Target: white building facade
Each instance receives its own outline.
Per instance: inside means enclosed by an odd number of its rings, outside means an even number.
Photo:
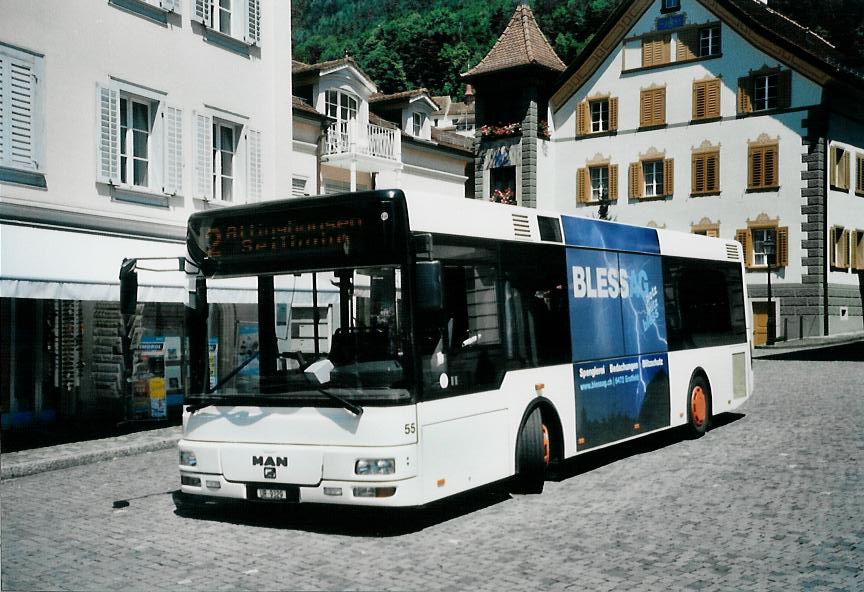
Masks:
[[[290,196],[291,179],[292,98],[291,77],[283,74],[291,64],[290,3],[263,0],[110,0],[84,3],[12,0],[5,2],[0,27],[0,224],[3,337],[2,381],[3,427],[89,415],[124,415],[119,358],[118,270],[123,257],[183,256],[187,216],[199,210]],[[142,282],[141,299],[148,303],[143,313],[157,328],[153,338],[182,339],[183,288],[178,278]],[[179,402],[183,377],[166,385],[168,404]]]

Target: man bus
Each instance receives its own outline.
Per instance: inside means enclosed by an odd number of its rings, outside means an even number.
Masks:
[[[181,487],[174,499],[180,508],[213,501],[252,500],[273,503],[310,502],[382,506],[415,506],[511,477],[522,492],[542,492],[546,467],[552,462],[681,425],[698,437],[708,429],[712,416],[738,408],[752,392],[750,326],[740,244],[736,242],[469,200],[413,199],[393,190],[287,200],[200,212],[189,217],[186,268],[190,294],[186,310],[188,385],[179,452]],[[208,305],[207,292],[238,277],[254,283],[255,303]],[[285,320],[302,290],[313,298],[312,328]],[[127,261],[122,274],[123,294],[133,294],[134,261]]]

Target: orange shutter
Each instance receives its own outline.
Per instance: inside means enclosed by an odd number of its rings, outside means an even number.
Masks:
[[[705,117],[707,111],[706,106],[707,96],[706,98],[707,90],[706,83],[702,82],[693,82],[693,89],[692,112],[692,119],[701,119]]]
[[[705,117],[720,117],[720,79],[715,79],[705,83],[706,93],[706,98]]]
[[[706,229],[706,236],[715,238],[719,238],[719,229],[715,228],[708,228],[710,229]]]
[[[704,191],[705,177],[705,166],[704,157],[701,155],[693,155],[691,165],[691,193],[699,193]]]
[[[587,132],[588,104],[586,100],[577,104],[577,135],[585,135]]]
[[[671,62],[671,35],[665,35],[662,39],[660,45],[660,52],[659,59],[658,63],[665,64]]]
[[[748,113],[752,112],[752,86],[753,88],[752,77],[746,77],[738,78],[738,92],[737,96],[738,110],[739,113]]]
[[[578,168],[577,171],[577,176],[576,180],[577,186],[577,201],[581,203],[587,203],[586,188],[586,182],[587,172],[585,168]]]
[[[763,154],[762,149],[759,148],[749,147],[748,168],[748,188],[753,189],[762,187],[763,169]]]
[[[676,52],[676,61],[682,61],[696,58],[699,35],[699,31],[696,27],[679,31]]]
[[[788,266],[789,257],[788,248],[788,227],[777,227],[777,255],[776,259],[778,267],[783,267]]]
[[[849,188],[850,170],[850,159],[848,150],[844,150],[839,169],[840,177],[838,185],[847,192]]]
[[[829,165],[829,185],[837,187],[837,149],[834,145],[830,148]]]
[[[640,96],[640,127],[646,127],[650,125],[650,117],[652,112],[651,107],[651,100],[650,91],[642,90]]]
[[[741,244],[744,255],[746,268],[752,268],[752,244],[750,238],[750,233],[749,229],[740,229],[736,231],[736,240]]]
[[[666,88],[658,89],[654,92],[653,108],[653,117],[652,115],[653,125],[660,125],[665,124],[666,118],[665,119],[666,111]]]
[[[850,256],[850,251],[849,253],[850,245],[849,241],[850,235],[848,229],[844,229],[841,236],[842,267],[845,268],[849,268]]]
[[[629,165],[628,179],[629,193],[629,197],[634,198],[641,198],[643,194],[642,172],[641,174],[642,162],[636,162]]]
[[[663,162],[663,173],[664,189],[663,196],[672,196],[674,193],[674,159],[665,159]]]
[[[864,195],[864,155],[858,154],[856,156],[856,180],[855,189],[856,193],[860,195]]]
[[[774,187],[778,186],[778,164],[779,160],[778,153],[778,145],[764,147],[764,180],[763,187]]]
[[[618,165],[613,164],[608,166],[609,182],[609,200],[618,200]]]
[[[616,131],[618,127],[618,97],[611,97],[608,102],[609,116],[609,127],[610,131]]]
[[[850,261],[850,265],[853,270],[857,270],[859,264],[858,259],[858,243],[859,231],[856,230],[851,233],[851,246]]]
[[[719,191],[719,153],[713,153],[715,154],[708,155],[706,159],[706,183],[708,184],[706,187],[706,191]]]

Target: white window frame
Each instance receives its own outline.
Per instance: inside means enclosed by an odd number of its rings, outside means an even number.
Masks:
[[[423,133],[423,129],[425,121],[425,115],[421,112],[412,112],[412,132],[415,137],[421,137]]]
[[[754,76],[753,111],[763,111],[777,108],[779,106],[780,76],[777,72],[769,74],[762,74]]]
[[[604,192],[607,199],[611,199],[609,194],[610,190],[610,173],[608,164],[599,166],[590,166],[588,171],[591,188],[591,197],[592,201],[599,201],[603,199]]]
[[[251,127],[248,118],[211,107],[206,106],[193,112],[193,126],[194,198],[218,204],[236,204],[253,203],[261,200],[263,177],[261,132]],[[223,127],[233,128],[234,137],[232,168],[232,189],[229,201],[222,194],[221,176],[222,152],[221,140],[216,132]]]
[[[773,236],[773,240],[775,245],[775,265],[776,267],[777,249],[779,248],[777,230],[775,227],[760,227],[758,228],[751,228],[750,232],[752,244],[752,267],[761,268],[767,268],[768,264],[766,252],[757,247],[761,247],[769,236]]]
[[[247,197],[244,190],[243,201],[236,201],[237,190],[240,186],[238,173],[242,171],[238,165],[240,160],[239,155],[239,149],[244,126],[219,118],[213,118],[213,124],[212,141],[213,200],[218,202],[233,203],[245,203]],[[229,175],[224,174],[222,165],[226,154],[230,154],[231,170]],[[232,145],[224,146],[222,130],[230,130],[232,138]],[[231,181],[230,197],[223,195],[223,184],[226,179]]]
[[[309,178],[300,175],[292,177],[292,197],[304,197],[310,195],[307,190]]]
[[[193,20],[200,23],[209,30],[241,42],[248,46],[259,46],[261,42],[261,0],[193,0]],[[223,20],[226,13],[230,16],[230,25],[227,31],[223,31]],[[172,0],[176,3],[181,0]]]
[[[121,90],[119,98],[120,104],[120,118],[118,122],[119,137],[118,142],[120,158],[120,186],[148,190],[152,187],[156,171],[153,155],[153,148],[155,120],[155,113],[158,109],[159,104],[153,105],[153,101]],[[134,127],[134,113],[135,105],[144,106],[146,110],[146,129],[142,130]],[[146,153],[143,157],[135,155],[134,140],[136,132],[142,132],[146,134]],[[135,161],[146,163],[145,176],[146,182],[141,184],[135,183]],[[126,102],[126,121],[123,121],[123,102]],[[124,158],[126,162],[124,167]]]
[[[663,196],[665,191],[664,164],[663,160],[642,161],[644,183],[643,192],[643,197],[656,197]]]
[[[166,93],[113,78],[108,83],[97,83],[96,94],[96,172],[97,182],[104,183],[120,190],[162,196],[183,195],[183,111],[170,104]],[[123,136],[123,124],[121,120],[121,100],[127,101],[127,122],[132,122],[132,104],[144,104],[148,106],[147,184],[134,184],[133,132],[130,127]],[[123,156],[127,158],[124,182],[121,168]]]
[[[44,56],[0,43],[0,167],[33,173],[44,173],[45,144],[43,134],[44,126],[44,99],[42,89],[44,78]],[[13,101],[13,93],[9,91],[13,74],[13,67],[16,71],[15,78],[19,77],[29,70],[30,95],[27,107],[15,115],[15,119],[29,126],[29,135],[25,146],[18,140],[18,149],[13,151],[12,120],[13,109],[19,109],[22,105],[20,100]],[[19,119],[25,112],[29,113],[28,121]],[[12,155],[18,153],[17,157]]]
[[[669,11],[680,10],[681,6],[680,4],[680,0],[662,0],[662,4],[661,6],[662,10]]]
[[[607,99],[589,100],[589,113],[591,124],[591,132],[594,133],[609,131],[610,125],[609,100]],[[597,106],[597,116],[595,120],[595,106]]]
[[[718,55],[722,52],[721,37],[721,29],[720,25],[713,25],[699,30],[699,53],[699,57],[705,57]]]

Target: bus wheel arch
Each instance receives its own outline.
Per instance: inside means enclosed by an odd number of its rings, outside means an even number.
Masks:
[[[711,387],[707,374],[701,367],[697,367],[691,375],[688,388],[686,409],[687,417],[687,425],[691,436],[697,438],[707,432],[710,426],[713,412]]]
[[[518,493],[542,493],[546,470],[551,462],[563,460],[564,454],[562,426],[556,410],[549,400],[541,398],[529,405],[522,417],[517,435],[515,455],[515,468],[517,488]]]

